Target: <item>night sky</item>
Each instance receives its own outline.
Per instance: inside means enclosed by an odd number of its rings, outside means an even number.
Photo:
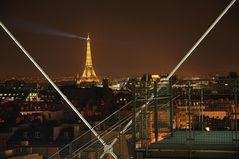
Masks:
[[[221,12],[231,2],[227,0],[146,0],[110,0],[67,0],[63,1],[57,0],[27,0],[1,0],[0,5],[0,19],[20,42],[24,47],[50,76],[73,76],[78,72],[82,74],[85,62],[86,41],[82,40],[44,34],[41,28],[47,28],[65,32],[81,36],[85,36],[90,33],[94,69],[97,75],[104,76],[113,75],[111,76],[139,75],[146,73],[158,74],[161,73],[169,73],[212,23]],[[239,2],[237,1],[184,64],[176,74],[181,75],[192,75],[218,73],[225,73],[231,71],[239,72]],[[40,76],[40,74],[5,32],[1,28],[0,33],[0,51],[1,49],[0,76],[3,77],[16,76],[20,77],[27,76]]]

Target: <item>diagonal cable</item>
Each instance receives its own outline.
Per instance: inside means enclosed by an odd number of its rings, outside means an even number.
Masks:
[[[237,0],[232,0],[230,3],[216,19],[205,32],[195,44],[187,53],[183,58],[170,73],[167,77],[166,80],[168,81],[174,74],[178,69],[186,60],[192,53],[201,42],[208,34],[220,20],[231,7],[236,1]],[[147,105],[154,99],[154,96],[152,95],[145,104],[144,104],[139,108],[143,109]],[[126,126],[125,126],[121,132],[122,133],[124,133],[132,123],[132,120],[130,120]],[[140,114],[141,110],[140,110],[136,113],[136,117]],[[160,87],[156,90],[158,91],[162,88]],[[111,146],[113,146],[112,144]],[[117,138],[116,139],[117,141]]]
[[[97,138],[103,145],[104,147],[108,146],[98,134],[93,128],[79,112],[75,107],[61,91],[56,85],[50,78],[37,63],[23,47],[16,39],[11,33],[3,24],[0,20],[0,25],[4,30],[11,38],[17,45],[28,58],[41,73],[48,81],[61,96],[67,103],[72,109],[80,118],[86,125]],[[111,151],[110,153],[115,159],[118,157]]]
[[[166,80],[169,80],[174,74],[178,69],[191,54],[201,42],[208,34],[220,20],[230,8],[236,1],[237,0],[232,0],[230,3],[223,11],[215,20],[205,32],[198,40],[193,46],[182,59],[170,73],[167,77]]]

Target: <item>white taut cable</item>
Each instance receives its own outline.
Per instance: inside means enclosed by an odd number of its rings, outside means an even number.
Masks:
[[[0,24],[1,26],[5,31],[17,45],[29,59],[42,74],[55,89],[67,103],[80,118],[87,126],[91,131],[103,145],[105,147],[107,147],[106,151],[107,149],[108,151],[108,146],[98,134],[93,128],[85,119],[74,106],[68,99],[55,84],[49,77],[35,61],[29,54],[16,39],[10,32],[3,24],[0,20]],[[117,157],[112,150],[109,153],[116,159],[117,159]]]
[[[14,41],[21,49],[26,55],[33,63],[38,69],[52,85],[58,92],[69,105],[88,127],[92,132],[104,146],[104,152],[101,157],[103,156],[105,152],[109,152],[114,158],[118,158],[117,157],[112,151],[112,148],[117,139],[117,138],[113,140],[112,144],[108,145],[104,142],[90,125],[83,117],[78,111],[72,104],[64,95],[59,89],[51,80],[31,57],[26,51],[11,34],[0,21],[0,24],[3,28]],[[167,77],[166,80],[169,80],[190,55],[201,42],[213,28],[223,16],[230,8],[235,2],[237,0],[232,0],[230,3],[223,11],[213,23],[206,31],[202,36],[195,44],[187,53],[183,58],[170,73]],[[132,120],[130,120],[128,124],[124,127],[122,133],[132,124]],[[147,103],[140,107],[145,107],[149,102],[149,100]],[[153,99],[153,95],[152,97],[148,99],[151,100]],[[140,111],[135,115],[139,116],[138,115]]]
[[[185,61],[195,49],[207,35],[213,28],[223,16],[230,8],[235,2],[237,0],[232,0],[230,3],[217,18],[212,24],[201,37],[195,44],[187,53],[183,58],[170,73],[167,77],[166,80],[169,80],[174,74],[178,69]],[[148,105],[150,101],[153,100],[154,96],[151,96],[146,103],[141,106],[139,111],[136,114],[136,118],[140,113],[142,108],[146,107],[147,103]],[[120,133],[122,133],[123,134],[129,127],[132,123],[132,120],[130,120]],[[117,139],[116,137],[113,141],[115,143]],[[113,146],[113,144],[109,144],[112,146]],[[157,92],[159,90],[158,88]]]
[[[235,2],[237,0],[232,0],[230,3],[217,18],[206,31],[201,37],[194,45],[187,53],[183,58],[170,73],[167,77],[166,80],[169,80],[174,74],[177,70],[184,62],[190,55],[201,42],[213,28],[219,21],[230,8]]]

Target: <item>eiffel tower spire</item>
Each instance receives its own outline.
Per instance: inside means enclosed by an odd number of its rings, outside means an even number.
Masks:
[[[91,54],[90,39],[89,35],[88,33],[87,42],[87,46],[86,57],[85,68],[81,77],[80,80],[77,80],[77,84],[86,85],[98,84],[99,82],[99,80],[93,68],[92,58]]]

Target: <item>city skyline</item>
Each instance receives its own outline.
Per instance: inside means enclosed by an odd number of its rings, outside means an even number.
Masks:
[[[22,1],[24,2],[1,2],[0,17],[2,21],[43,68],[51,76],[65,76],[83,72],[85,59],[86,43],[84,40],[65,38],[57,36],[47,35],[40,32],[41,26],[52,28],[84,37],[90,32],[92,42],[92,55],[96,72],[100,75],[131,75],[147,73],[157,74],[162,73],[169,73],[173,68],[198,39],[211,23],[220,13],[230,1],[192,1],[175,2],[171,1],[151,1],[151,3],[115,2],[79,2],[75,1],[70,4],[60,2],[56,5],[52,2],[43,3],[39,2]],[[239,23],[237,19],[239,4],[235,4],[212,31],[208,36],[179,70],[176,74],[183,75],[207,74],[213,72],[225,73],[232,71],[239,72],[237,61],[239,48],[236,44],[239,33],[238,29]],[[0,33],[2,37],[0,41],[2,53],[2,57],[0,73],[4,76],[39,76],[40,74],[28,60],[22,55],[20,51],[10,38],[1,29]],[[29,30],[29,26],[24,28],[22,23],[29,24],[33,24],[40,27]]]

